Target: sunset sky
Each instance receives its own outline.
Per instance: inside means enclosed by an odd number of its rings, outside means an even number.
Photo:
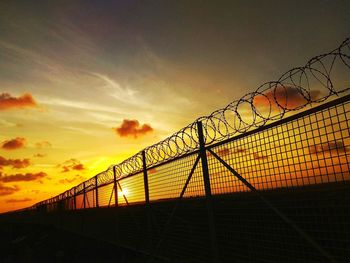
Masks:
[[[149,145],[157,142],[191,122],[201,115],[206,115],[253,90],[266,81],[273,80],[292,67],[303,65],[311,57],[334,49],[344,39],[350,35],[350,1],[295,1],[283,4],[279,1],[80,1],[5,1],[0,1],[0,212],[27,206],[60,193],[105,169],[112,164],[116,164]]]

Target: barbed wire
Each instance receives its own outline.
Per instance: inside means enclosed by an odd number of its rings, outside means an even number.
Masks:
[[[332,96],[338,96],[350,89],[350,83],[336,83],[336,79],[349,73],[350,67],[350,37],[343,41],[339,47],[328,53],[314,57],[307,62],[305,66],[293,68],[285,73],[277,80],[264,83],[253,92],[247,94],[223,108],[215,111],[207,116],[201,117],[172,135],[159,142],[144,149],[147,167],[162,163],[198,149],[199,145],[197,122],[202,121],[205,144],[209,145],[262,126],[268,123],[282,119],[288,114],[325,101]],[[131,157],[116,165],[112,165],[106,170],[85,182],[85,190],[95,187],[95,177],[97,177],[97,186],[114,182],[114,169],[117,175],[117,179],[143,171],[142,150]],[[83,182],[75,187],[54,198],[46,200],[36,205],[62,199],[83,191]]]

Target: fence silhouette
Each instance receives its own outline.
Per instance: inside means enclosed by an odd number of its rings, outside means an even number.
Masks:
[[[263,84],[258,89],[208,116],[200,118],[164,140],[143,150],[120,164],[114,165],[90,179],[57,196],[38,203],[27,210],[51,215],[59,212],[84,211],[88,208],[114,207],[111,217],[115,226],[108,234],[113,242],[146,253],[148,261],[167,260],[173,262],[268,261],[294,260],[299,261],[346,261],[350,256],[350,202],[350,131],[349,127],[350,95],[346,95],[350,88],[349,74],[350,66],[350,39],[348,38],[336,49],[329,53],[312,58],[305,66],[292,69],[281,76],[278,80]],[[93,235],[99,236],[102,230],[91,222],[85,224],[85,231],[96,229]]]

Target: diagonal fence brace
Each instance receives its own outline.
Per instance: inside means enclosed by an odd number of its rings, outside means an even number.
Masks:
[[[165,238],[168,231],[170,225],[180,202],[184,195],[188,185],[191,179],[198,164],[200,159],[200,155],[198,155],[191,170],[187,179],[182,190],[180,195],[177,199],[177,201],[167,221],[164,226],[162,233],[160,234],[160,238],[155,247],[153,252],[151,254],[150,261],[148,262],[153,262],[154,257],[156,254]]]
[[[209,148],[206,149],[223,165],[236,177],[242,182],[253,192],[272,210],[286,223],[289,225],[313,247],[317,250],[325,257],[331,262],[336,262],[334,258],[326,251],[309,235],[304,231],[282,212],[277,208],[267,199],[252,185],[227,163],[213,151]]]

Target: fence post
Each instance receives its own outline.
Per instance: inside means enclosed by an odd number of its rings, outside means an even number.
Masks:
[[[149,195],[148,178],[147,169],[146,160],[145,151],[142,151],[142,156],[143,168],[144,184],[145,196],[145,200],[147,207],[149,204]]]
[[[152,224],[150,206],[149,197],[149,193],[148,178],[147,167],[145,151],[142,151],[142,159],[143,167],[144,185],[145,196],[146,208],[147,217],[148,233],[148,244],[151,251],[152,248]]]
[[[116,176],[116,168],[114,165],[113,167],[114,183],[114,190],[115,206],[118,207],[118,190]]]
[[[114,209],[114,217],[115,221],[114,234],[114,239],[118,245],[120,244],[119,233],[119,224],[118,205],[118,190],[117,179],[117,175],[116,166],[113,166],[113,183],[114,183],[113,187],[114,195],[115,205],[116,209]],[[120,249],[119,245],[118,247],[118,251]]]
[[[84,210],[86,207],[86,195],[85,182],[83,182],[83,204]]]
[[[75,211],[76,209],[76,187],[72,188],[74,189],[73,192],[74,190],[73,201],[73,207]]]
[[[95,196],[96,208],[100,207],[99,206],[98,197],[98,179],[96,174],[95,179]]]
[[[203,129],[202,122],[198,120],[197,124],[199,144],[199,154],[201,158],[203,176],[205,191],[207,208],[208,212],[208,220],[210,232],[211,243],[213,262],[219,262],[218,245],[217,241],[215,224],[214,220],[214,216],[212,198],[211,190],[209,173],[207,157],[206,152],[205,141],[203,133]]]

